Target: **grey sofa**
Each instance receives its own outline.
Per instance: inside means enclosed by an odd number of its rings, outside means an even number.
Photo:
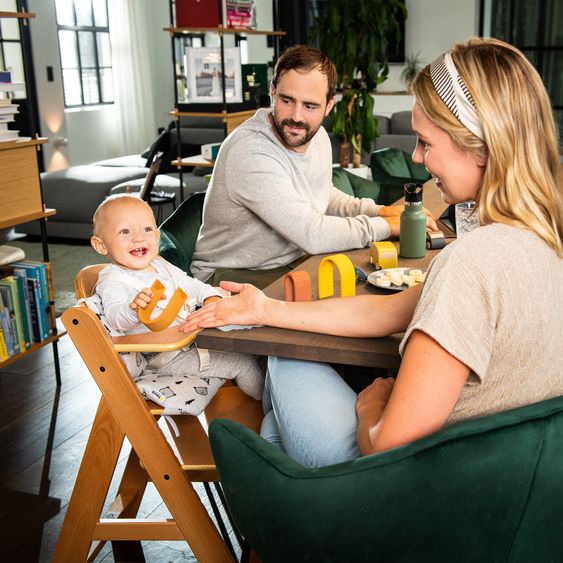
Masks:
[[[141,155],[131,155],[97,162],[87,165],[73,166],[64,170],[42,173],[41,178],[43,196],[46,207],[57,209],[57,214],[49,219],[47,225],[48,236],[81,239],[89,239],[92,233],[91,224],[93,215],[98,205],[109,195],[125,191],[129,186],[133,192],[140,190],[148,171],[146,165],[151,146]],[[190,118],[182,123],[181,136],[183,156],[199,154],[201,145],[207,143],[218,142],[224,139],[224,130],[221,120],[210,118]],[[169,164],[163,168],[156,179],[153,191],[162,191],[176,194],[176,204],[180,204],[180,185],[179,176]],[[189,194],[205,190],[207,185],[204,175],[210,172],[209,168],[190,168],[182,173],[184,199]],[[18,232],[35,235],[40,234],[40,225],[36,221],[18,226]],[[177,135],[173,128],[171,139],[171,154],[176,154]],[[170,204],[163,208],[163,220],[174,210]]]
[[[379,137],[375,139],[370,154],[375,150],[389,147],[398,148],[409,153],[413,153],[416,142],[416,136],[412,128],[411,121],[412,111],[402,111],[391,114],[391,117],[380,115],[375,115],[378,121]],[[340,144],[335,138],[332,132],[332,126],[330,118],[326,118],[323,124],[328,131],[332,146],[333,152],[333,163],[339,162],[340,156]],[[362,153],[362,163],[369,165],[369,154]]]

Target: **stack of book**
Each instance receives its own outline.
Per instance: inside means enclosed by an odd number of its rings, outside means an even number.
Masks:
[[[35,343],[44,341],[53,333],[54,321],[53,293],[50,264],[41,262],[23,260],[0,267],[0,363],[14,355],[25,352]]]
[[[0,142],[13,141],[18,139],[19,131],[9,129],[9,124],[14,122],[14,115],[19,112],[17,104],[13,104],[10,99],[4,98],[6,99],[0,99]]]
[[[0,142],[14,141],[23,139],[19,135],[19,131],[15,130],[9,129],[9,123],[14,122],[14,116],[18,111],[18,105],[12,103],[12,99],[7,98],[0,98]],[[19,90],[25,90],[25,85],[22,83],[13,83],[11,79],[11,75],[10,71],[0,71],[0,92],[13,92]]]

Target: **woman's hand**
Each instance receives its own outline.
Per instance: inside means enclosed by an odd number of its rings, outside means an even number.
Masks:
[[[233,324],[246,325],[265,324],[265,305],[268,299],[262,291],[252,285],[225,281],[220,284],[221,288],[239,295],[224,298],[206,305],[201,309],[190,315],[185,323],[179,326],[179,330],[184,333],[191,332],[199,328],[208,328]]]
[[[398,205],[394,206],[381,206],[378,211],[378,216],[383,217],[388,222],[391,231],[390,236],[398,236],[400,229],[400,216],[405,207]],[[435,219],[428,209],[424,208],[424,211],[427,217],[427,231],[435,231],[439,230]]]
[[[358,395],[356,406],[356,412],[358,419],[358,429],[357,436],[358,444],[361,454],[364,455],[371,453],[370,441],[370,432],[374,429],[381,418],[387,404],[395,383],[395,378],[390,377],[388,378],[377,378]]]

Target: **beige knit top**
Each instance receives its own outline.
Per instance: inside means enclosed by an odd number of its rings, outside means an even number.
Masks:
[[[451,354],[470,368],[470,375],[459,399],[447,421],[446,425],[532,403],[563,394],[563,261],[538,237],[530,231],[502,224],[494,224],[479,228],[446,247],[432,262],[416,311],[400,346],[401,354],[411,332],[416,329],[429,335]]]

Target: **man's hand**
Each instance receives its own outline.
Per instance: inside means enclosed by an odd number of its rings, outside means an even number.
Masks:
[[[264,307],[268,299],[262,291],[252,285],[225,281],[220,283],[220,287],[237,295],[221,299],[205,306],[188,317],[187,322],[179,326],[180,332],[191,332],[199,328],[207,328],[227,325],[231,324],[248,325],[265,324],[265,316]]]
[[[378,216],[383,217],[388,223],[390,227],[390,236],[399,236],[400,230],[400,216],[405,207],[398,205],[393,206],[381,206],[378,212]],[[427,231],[435,231],[439,230],[435,219],[428,209],[423,208],[427,218]]]

